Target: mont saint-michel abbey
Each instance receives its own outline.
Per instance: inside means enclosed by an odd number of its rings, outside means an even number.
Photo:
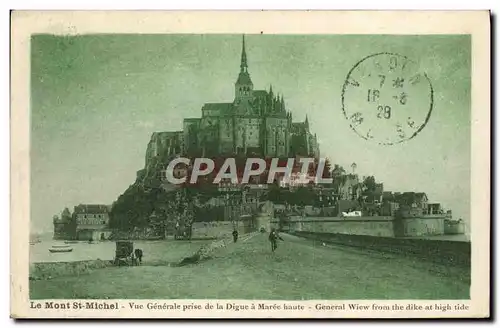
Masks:
[[[300,156],[319,157],[319,148],[316,136],[310,132],[307,114],[303,122],[292,123],[292,113],[287,110],[284,97],[273,92],[272,86],[267,90],[259,90],[254,87],[249,70],[245,45],[245,40],[243,36],[240,69],[234,87],[234,99],[228,102],[220,103],[205,103],[201,109],[201,118],[185,118],[183,124],[183,131],[154,133],[149,144],[147,158],[152,158],[163,155],[159,153],[165,152],[169,155],[186,155],[190,157],[227,157],[236,155],[247,156],[274,157],[291,157]]]

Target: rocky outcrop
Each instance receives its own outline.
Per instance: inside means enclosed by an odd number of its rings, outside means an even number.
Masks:
[[[183,151],[183,134],[181,130],[176,132],[157,132],[153,133],[146,149],[145,164],[144,168],[137,172],[136,181],[124,191],[112,205],[110,227],[117,230],[122,231],[112,237],[114,239],[157,239],[161,237],[150,232],[128,232],[135,227],[151,226],[150,217],[154,211],[159,211],[169,215],[175,216],[176,211],[170,209],[169,203],[180,204],[175,195],[180,191],[179,186],[169,184],[165,182],[165,170],[169,162]],[[164,209],[168,207],[168,211]]]
[[[182,131],[176,131],[174,132],[154,132],[152,135],[147,147],[146,154],[146,159],[145,163],[147,167],[151,159],[158,157],[163,158],[170,156],[174,156],[183,152],[184,144],[184,136]]]
[[[137,172],[137,183],[154,187],[160,187],[158,181],[154,181],[161,177],[161,171],[166,168],[171,159],[183,152],[184,146],[184,136],[182,131],[177,131],[173,132],[154,132],[151,137],[146,150],[145,161],[145,167]]]
[[[205,245],[204,245],[194,254],[181,260],[176,266],[185,266],[185,265],[198,263],[204,260],[210,259],[214,254],[218,250],[226,247],[226,241],[223,239],[217,240]]]

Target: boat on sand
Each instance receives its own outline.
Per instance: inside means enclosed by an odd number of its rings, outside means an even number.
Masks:
[[[54,253],[61,253],[72,252],[73,248],[68,245],[53,245],[50,249],[49,247],[49,252]]]

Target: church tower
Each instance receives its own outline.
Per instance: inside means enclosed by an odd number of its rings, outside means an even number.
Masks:
[[[242,100],[248,100],[252,98],[253,86],[248,70],[247,59],[245,45],[245,39],[243,35],[242,46],[242,50],[240,67],[240,71],[237,80],[235,84],[235,101],[238,105]]]

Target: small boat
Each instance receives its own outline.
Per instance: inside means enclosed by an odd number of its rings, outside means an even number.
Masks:
[[[54,253],[59,253],[72,252],[72,250],[74,249],[67,245],[53,245],[49,250],[49,252]]]
[[[29,237],[30,245],[32,245],[38,243],[42,242],[41,241],[39,236],[37,235],[31,235],[30,233],[30,239]]]
[[[70,240],[71,241],[66,241],[63,243],[68,244],[74,244],[78,243],[78,241]]]

